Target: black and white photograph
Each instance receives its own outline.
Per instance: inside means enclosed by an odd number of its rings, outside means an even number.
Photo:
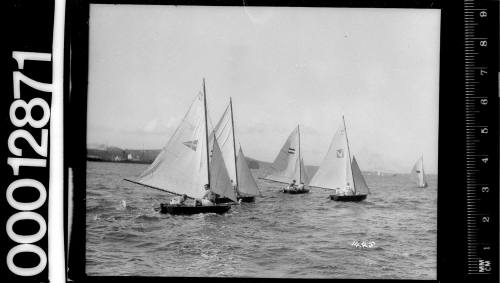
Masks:
[[[437,280],[437,200],[441,9],[298,7],[132,5],[90,4],[88,28],[88,77],[86,146],[85,273],[89,276],[225,277],[274,278],[404,279]]]

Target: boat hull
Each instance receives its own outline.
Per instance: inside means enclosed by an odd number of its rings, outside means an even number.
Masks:
[[[283,193],[292,194],[300,194],[309,193],[310,190],[309,189],[297,190],[288,190],[284,189],[283,192]]]
[[[241,200],[241,202],[247,202],[247,203],[251,202],[255,202],[255,197],[253,196],[241,196],[236,198],[239,200]]]
[[[234,203],[234,201],[228,198],[218,198],[213,202],[216,204]]]
[[[238,201],[250,203],[248,202],[255,202],[255,197],[253,196],[240,196],[236,198],[238,199]],[[228,203],[235,204],[237,203],[228,198],[220,198],[215,201],[216,204],[221,204]]]
[[[160,206],[160,212],[165,214],[180,215],[190,215],[202,213],[211,213],[222,214],[228,211],[232,207],[229,205],[224,205],[202,206],[183,206],[173,205],[162,203]]]
[[[330,199],[335,201],[350,202],[358,202],[362,201],[366,199],[367,195],[330,195]]]

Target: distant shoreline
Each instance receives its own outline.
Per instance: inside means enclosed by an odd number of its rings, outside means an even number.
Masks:
[[[110,146],[103,146],[99,148],[87,148],[87,154],[86,159],[87,161],[104,162],[121,163],[144,164],[149,164],[153,163],[157,156],[160,154],[161,150],[159,149],[138,150],[136,149],[123,149],[118,147]],[[270,163],[265,162],[246,157],[247,162],[250,169],[258,169],[263,166],[268,167]]]
[[[86,161],[119,163],[142,164],[151,164],[156,158],[161,151],[160,149],[149,149],[145,150],[129,149],[124,149],[112,146],[108,147],[94,148],[87,148],[87,154]],[[254,159],[250,157],[246,157],[246,159],[250,169],[269,169],[272,163]],[[402,175],[410,174],[403,172],[388,172],[380,171],[381,176]],[[318,166],[310,165],[306,165],[307,171],[311,176],[318,168]],[[366,170],[368,171],[362,171],[363,174],[368,175],[378,175],[377,171]],[[434,173],[426,173],[426,175],[438,175]]]
[[[87,158],[87,161],[95,162],[112,163],[121,163],[138,164],[151,164],[152,162],[139,161],[127,160],[118,161],[108,160],[104,160],[89,158]]]

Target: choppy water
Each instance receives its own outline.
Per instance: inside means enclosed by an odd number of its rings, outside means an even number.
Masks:
[[[148,165],[87,162],[86,269],[88,275],[161,276],[214,276],[259,277],[354,278],[436,279],[437,195],[436,176],[428,176],[429,188],[417,189],[406,175],[388,176],[365,176],[372,193],[365,201],[358,203],[347,203],[335,202],[328,199],[329,191],[312,189],[310,194],[294,195],[279,193],[279,184],[257,179],[263,195],[254,202],[235,206],[225,215],[201,214],[190,216],[173,216],[159,213],[153,209],[170,198],[169,194],[125,182],[123,178],[137,176]],[[373,248],[361,248],[353,246],[353,241],[375,244]],[[253,171],[257,176],[263,172]]]

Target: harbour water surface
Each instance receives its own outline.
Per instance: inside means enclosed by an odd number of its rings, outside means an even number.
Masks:
[[[148,165],[98,162],[87,162],[86,244],[86,273],[91,276],[205,276],[259,277],[425,279],[436,279],[437,195],[437,176],[428,175],[429,188],[418,189],[406,174],[386,176],[364,175],[371,192],[366,200],[358,203],[347,203],[335,202],[328,199],[329,191],[313,188],[309,194],[293,195],[279,193],[280,184],[258,179],[257,182],[263,194],[256,202],[233,206],[225,215],[201,214],[190,216],[176,216],[161,214],[155,210],[163,202],[167,202],[172,195],[126,182],[121,179],[134,177],[141,173]],[[254,176],[263,176],[261,170],[252,170]],[[362,247],[363,243],[370,247]]]

